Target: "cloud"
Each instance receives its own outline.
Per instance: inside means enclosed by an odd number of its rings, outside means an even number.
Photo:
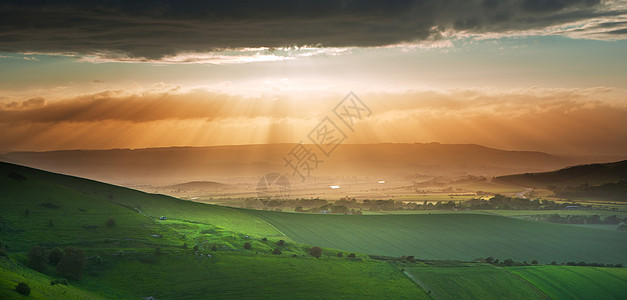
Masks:
[[[345,95],[296,95],[291,97],[271,95],[247,97],[204,90],[183,91],[175,87],[163,85],[136,92],[113,90],[63,99],[31,98],[0,110],[0,149],[37,150],[87,148],[93,149],[184,145],[191,146],[280,142],[299,142]],[[496,148],[518,150],[537,150],[555,153],[599,155],[603,154],[624,155],[627,151],[627,127],[621,126],[627,118],[627,91],[622,89],[598,87],[582,89],[559,89],[537,88],[502,90],[478,89],[425,90],[400,93],[371,93],[358,95],[373,112],[371,117],[358,124],[359,128],[350,134],[349,143],[406,142],[476,143]]]
[[[334,47],[339,48],[381,46],[441,39],[451,34],[515,33],[602,18],[613,38],[625,38],[625,25],[621,19],[626,13],[625,5],[615,1],[584,0],[440,0],[358,1],[354,0],[336,1],[255,1],[121,1],[56,1],[43,4],[39,1],[3,1],[0,5],[0,52],[71,53],[106,58],[157,60],[176,57],[179,53],[212,53],[226,49],[259,48],[279,48],[293,46]]]

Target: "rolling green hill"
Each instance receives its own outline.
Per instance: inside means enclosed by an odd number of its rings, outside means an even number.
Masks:
[[[377,254],[393,256],[412,255],[422,259],[455,259],[470,260],[479,257],[511,258],[515,260],[574,261],[620,263],[626,261],[627,233],[533,222],[498,216],[475,214],[374,215],[368,216],[318,215],[245,210],[185,201],[165,196],[145,193],[89,180],[56,174],[0,162],[0,245],[9,256],[0,255],[0,298],[21,298],[13,289],[18,282],[26,282],[32,288],[31,299],[59,299],[136,298],[153,296],[159,299],[237,298],[302,299],[308,298],[425,299],[435,296],[446,299],[468,290],[467,294],[487,299],[509,297],[514,293],[531,298],[541,294],[552,295],[544,286],[555,281],[555,290],[562,291],[568,288],[567,283],[547,277],[541,281],[519,275],[515,278],[492,266],[468,263],[470,267],[458,270],[445,266],[427,266],[422,263],[406,263],[402,265],[371,259],[365,254]],[[72,246],[85,252],[86,262],[81,280],[52,286],[49,282],[62,276],[48,263],[40,273],[28,268],[27,252],[34,244],[48,248]],[[624,281],[625,274],[605,268],[588,268],[594,272],[581,271],[580,282],[600,283],[606,294],[611,296],[622,291],[605,273]],[[311,245],[324,247],[322,258],[309,256]],[[486,290],[483,285],[494,280],[493,290]],[[356,258],[346,258],[349,252],[357,252]],[[109,219],[114,219],[113,225],[107,225]],[[277,248],[282,254],[271,254]],[[417,280],[430,287],[423,288]],[[443,291],[447,285],[456,287]],[[453,276],[457,271],[465,276]]]
[[[159,299],[248,298],[286,299],[319,297],[326,298],[380,298],[390,295],[403,299],[427,299],[427,295],[394,267],[388,264],[366,259],[361,255],[354,259],[336,257],[337,251],[328,248],[319,260],[308,254],[309,245],[292,243],[268,223],[251,215],[246,211],[180,200],[169,197],[144,193],[88,180],[2,163],[0,169],[0,247],[7,247],[8,257],[0,254],[0,299],[25,298],[13,290],[19,281],[27,283],[32,288],[31,299],[59,299],[136,298],[153,296]],[[48,248],[72,246],[84,251],[87,258],[81,281],[70,281],[68,285],[51,285],[51,281],[61,277],[52,265],[47,264],[42,274],[29,269],[26,253],[34,244]],[[105,224],[111,217],[116,221],[112,227]],[[280,255],[270,254],[276,248],[283,250]],[[244,243],[251,243],[251,249],[244,249]],[[280,237],[287,241],[281,246],[278,241]],[[168,220],[159,220],[159,216],[167,216]]]

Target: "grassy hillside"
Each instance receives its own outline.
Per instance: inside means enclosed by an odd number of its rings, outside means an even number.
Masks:
[[[8,257],[0,255],[0,299],[21,297],[14,289],[17,282],[26,282],[32,289],[31,298],[60,299],[134,298],[154,296],[160,299],[198,299],[210,296],[218,298],[257,298],[284,299],[320,297],[329,298],[380,298],[390,295],[403,299],[427,298],[426,294],[401,273],[388,264],[366,259],[361,255],[354,259],[336,256],[337,250],[325,249],[322,257],[317,259],[307,254],[311,246],[291,242],[268,223],[240,210],[185,201],[163,196],[148,194],[83,179],[55,174],[9,164],[0,164],[0,244],[8,247]],[[81,281],[70,280],[68,285],[51,285],[50,281],[62,277],[50,263],[40,273],[29,269],[26,251],[36,244],[47,248],[72,246],[84,251],[87,258]],[[105,224],[111,218],[116,219],[113,227]],[[281,254],[270,254],[276,248],[281,249]],[[159,220],[158,216],[167,216],[168,220]],[[250,249],[244,249],[244,243],[250,243]],[[287,241],[283,244],[278,243],[280,238]]]
[[[567,266],[542,266],[538,267],[515,267],[508,269],[513,273],[528,281],[552,299],[624,299],[627,294],[627,269],[621,268],[602,268]]]
[[[568,186],[576,186],[587,183],[590,184],[599,184],[611,182],[618,182],[623,180],[627,180],[627,160],[612,163],[580,165],[564,168],[556,171],[537,173],[531,173],[503,176],[497,177],[492,181],[496,183],[538,188],[545,188],[549,186],[565,187]]]
[[[469,264],[458,270],[452,267],[418,263],[401,265],[371,259],[365,254],[414,255],[418,258],[470,259],[489,256],[519,260],[608,262],[616,263],[625,261],[627,233],[537,223],[497,216],[466,214],[386,215],[358,216],[298,214],[235,209],[180,200],[165,196],[148,194],[84,179],[56,174],[9,164],[0,164],[0,241],[7,249],[8,256],[0,255],[0,298],[21,299],[14,289],[17,282],[25,282],[32,288],[31,299],[56,299],[138,298],[152,296],[161,299],[237,298],[302,299],[310,298],[419,299],[454,297],[463,291],[484,298],[514,298],[513,293],[531,298],[540,295],[537,289],[504,273],[499,269],[480,264]],[[85,252],[86,258],[82,279],[69,281],[67,285],[49,283],[62,277],[52,264],[46,264],[41,273],[29,269],[28,249],[35,245],[49,248],[72,246]],[[589,273],[589,282],[613,282],[597,271]],[[326,247],[319,259],[308,254],[311,245]],[[614,284],[604,287],[607,294],[622,292],[621,287]],[[622,281],[626,274],[609,272]],[[483,285],[493,280],[493,289],[486,289]],[[356,258],[346,257],[351,252],[357,252]],[[115,221],[111,227],[106,223],[112,217]],[[446,289],[445,279],[454,288]],[[168,220],[159,220],[159,216],[167,216]],[[271,254],[277,248],[282,254]]]
[[[289,214],[265,211],[250,211],[256,215],[266,220],[295,241],[328,247],[373,254],[394,256],[409,255],[426,259],[449,259],[470,260],[479,257],[511,258],[518,261],[530,261],[534,259],[547,263],[554,261],[560,262],[573,261],[619,263],[627,261],[627,233],[623,232],[576,227],[559,224],[541,223],[493,215],[477,214],[426,214],[404,215],[366,215],[362,216],[295,214]]]

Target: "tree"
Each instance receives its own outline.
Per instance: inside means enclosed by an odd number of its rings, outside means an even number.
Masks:
[[[284,240],[279,240],[277,243],[278,246],[284,246],[285,242]]]
[[[504,265],[508,266],[512,266],[514,263],[512,259],[507,259],[503,262],[504,264]]]
[[[63,251],[59,247],[55,247],[49,252],[48,257],[48,262],[51,264],[56,266],[61,260],[63,257]]]
[[[336,256],[339,257],[343,257],[343,253],[342,252],[338,252]]]
[[[245,242],[243,248],[244,246],[244,249],[250,250],[252,248],[250,243],[249,242]]]
[[[485,257],[485,262],[491,264],[494,262],[494,258],[492,257],[487,257],[486,259]]]
[[[534,259],[535,260],[532,260],[531,264],[536,265],[538,264],[538,261]]]
[[[272,254],[278,255],[282,253],[281,249],[279,248],[275,248],[274,250],[273,248]]]
[[[24,295],[28,296],[30,294],[31,290],[29,286],[25,283],[24,282],[20,282],[16,287],[16,291],[21,294]]]
[[[322,248],[315,246],[310,249],[310,255],[311,255],[317,258],[321,257],[323,251]]]
[[[116,222],[114,218],[110,218],[106,221],[106,225],[109,227],[111,227],[115,226]]]
[[[33,246],[30,250],[27,255],[29,259],[28,263],[31,268],[37,271],[42,271],[44,270],[46,266],[46,262],[48,261],[48,256],[45,248],[38,246]]]
[[[356,256],[356,254],[355,253],[351,253],[347,256],[350,258],[355,258]]]
[[[62,275],[72,279],[80,280],[81,279],[86,260],[84,252],[78,249],[71,247],[67,247],[64,251],[63,257],[57,266],[57,271]]]

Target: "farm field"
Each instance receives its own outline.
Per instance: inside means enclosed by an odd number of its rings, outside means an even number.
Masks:
[[[444,267],[404,264],[402,267],[410,277],[421,282],[426,287],[431,291],[431,295],[436,299],[549,299],[542,292],[535,288],[530,283],[511,273],[506,269],[485,264],[467,264],[464,266]]]
[[[507,269],[513,273],[528,281],[552,299],[624,299],[627,294],[627,270],[623,268],[604,268],[590,267],[568,266],[539,266],[537,267],[512,267]]]
[[[425,259],[449,259],[470,260],[480,257],[510,258],[519,261],[529,261],[536,259],[543,263],[575,261],[619,263],[627,260],[627,233],[579,227],[560,224],[541,223],[493,215],[479,214],[428,214],[406,215],[323,215],[284,213],[265,211],[248,211],[252,214],[264,219],[294,241],[327,247],[380,255],[396,256],[409,255]]]

